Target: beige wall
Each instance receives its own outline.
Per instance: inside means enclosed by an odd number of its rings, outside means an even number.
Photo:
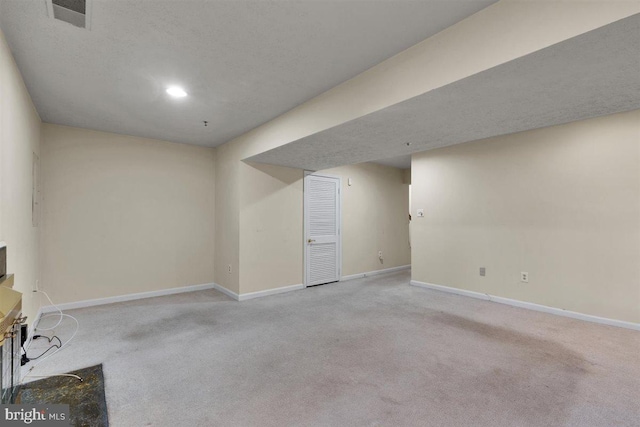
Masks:
[[[42,284],[56,302],[67,302],[214,282],[215,194],[215,149],[46,124],[42,128],[43,221],[42,236]]]
[[[241,195],[239,228],[240,258],[239,292],[230,287],[235,292],[243,294],[303,283],[304,270],[303,219],[303,170],[243,162],[241,169],[240,191]],[[343,276],[411,264],[410,257],[408,229],[408,186],[403,181],[405,173],[400,169],[374,164],[363,164],[340,167],[322,172],[343,177]],[[377,254],[382,249],[384,262],[380,263]],[[346,180],[352,178],[353,185],[349,188]]]
[[[633,14],[640,12],[640,3],[624,1],[596,2],[572,1],[561,2],[504,0],[482,11],[215,150],[209,150],[210,165],[199,164],[190,171],[181,161],[169,166],[164,143],[113,135],[106,137],[84,130],[88,138],[44,137],[45,145],[51,140],[52,153],[42,153],[48,169],[46,186],[52,186],[43,234],[42,264],[47,273],[42,282],[58,289],[62,300],[73,300],[120,294],[210,281],[215,270],[214,281],[235,292],[242,293],[302,283],[301,248],[302,171],[259,167],[242,161],[248,157],[377,110]],[[161,236],[179,245],[192,236],[197,243],[189,260],[180,259],[163,246],[136,247],[133,236],[139,232],[144,241],[157,243]],[[200,198],[195,191],[205,192],[199,185],[182,194],[162,170],[178,173],[180,182],[191,182],[194,175],[215,174],[209,178],[209,193]],[[166,184],[166,194],[199,204],[211,223],[189,211],[182,211],[165,200],[159,201],[157,182]],[[138,269],[116,249],[116,240],[131,242],[144,268]],[[112,272],[103,265],[117,260],[129,277],[126,281],[108,281],[103,271]],[[110,179],[120,167],[135,180],[132,187]],[[185,163],[196,162],[188,155],[204,148],[172,148]],[[59,253],[50,251],[57,237],[76,250]],[[79,196],[69,194],[59,183],[72,183],[85,189]],[[103,147],[109,162],[93,156],[91,147]],[[136,152],[131,156],[144,163],[140,170],[127,157],[129,150]],[[97,235],[95,229],[112,230],[114,237]],[[86,212],[82,218],[69,205],[81,205]],[[73,161],[76,147],[81,161],[90,160],[89,166]],[[90,192],[90,187],[115,196],[106,200],[100,197],[101,191]],[[104,225],[92,229],[94,218],[102,218]],[[208,231],[195,235],[193,229],[201,225]],[[190,228],[182,221],[190,217],[195,225]],[[92,264],[92,260],[105,256],[105,263]],[[51,126],[45,126],[45,134],[56,135]],[[87,235],[69,236],[68,231],[79,231]],[[215,268],[200,259],[214,259]],[[149,180],[142,176],[146,171],[156,178]],[[176,231],[168,231],[164,224],[171,224]],[[74,263],[79,266],[76,272],[68,266]],[[69,170],[57,170],[58,165],[67,166]],[[199,265],[194,269],[186,269],[191,263]],[[109,242],[96,246],[105,237]],[[122,199],[116,195],[133,193]]]
[[[238,146],[227,144],[216,149],[215,173],[215,251],[216,255],[215,262],[215,282],[220,285],[234,292],[239,294],[239,266],[240,262],[239,227],[239,173],[240,163],[238,151]]]
[[[215,282],[237,294],[241,294],[302,283],[302,170],[248,163],[243,161],[255,148],[254,141],[241,139],[225,144],[216,148],[216,263]]]
[[[240,277],[241,293],[247,293],[303,283],[303,170],[268,165],[243,163],[241,179],[240,243],[241,265]]]
[[[218,165],[227,164],[224,171],[219,169],[217,188],[225,188],[224,193],[217,193],[217,282],[235,292],[241,293],[302,283],[298,243],[302,238],[302,226],[297,220],[302,204],[301,187],[302,171],[297,172],[299,179],[292,181],[289,172],[260,169],[243,161],[254,155],[389,106],[420,94],[639,12],[640,3],[625,1],[594,2],[574,1],[559,2],[503,0],[391,58],[259,127],[238,137],[219,148]],[[262,236],[256,224],[270,218],[276,218]],[[264,264],[253,269],[252,264],[266,256],[275,269]],[[233,269],[230,275],[226,269],[230,263]],[[253,199],[260,199],[257,206]],[[280,180],[280,174],[288,176]]]
[[[343,276],[409,265],[411,261],[409,242],[409,187],[404,181],[405,171],[397,168],[371,163],[364,163],[325,170],[321,172],[342,177],[342,272]],[[378,250],[383,252],[382,263],[378,257]],[[350,177],[353,185],[347,185]]]
[[[216,148],[216,267],[215,282],[237,294],[241,294],[302,283],[302,170],[242,162],[253,145],[242,141],[232,144],[226,144]]]
[[[14,289],[23,293],[23,311],[29,318],[28,323],[32,322],[40,306],[40,298],[31,292],[39,277],[38,266],[38,228],[33,226],[32,217],[33,153],[40,154],[40,119],[34,107],[2,33],[0,31],[0,241],[7,242],[7,271],[15,274]]]
[[[403,172],[403,183],[410,185],[411,183],[411,170],[410,168],[408,169],[404,169]]]
[[[424,152],[412,157],[412,197],[414,220],[412,224],[412,274],[414,280],[465,289],[603,317],[640,323],[640,111],[624,113]],[[519,283],[521,271],[529,272],[529,283]],[[424,207],[425,218],[416,218],[415,210]],[[487,267],[487,277],[479,277],[478,267]]]

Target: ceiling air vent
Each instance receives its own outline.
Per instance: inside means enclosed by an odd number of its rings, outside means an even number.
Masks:
[[[89,22],[87,10],[87,0],[48,0],[47,3],[49,16],[54,18],[71,24],[78,27],[85,28],[89,28]]]

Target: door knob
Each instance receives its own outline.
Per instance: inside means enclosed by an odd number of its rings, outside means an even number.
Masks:
[[[313,239],[308,239],[308,243],[311,243],[316,241]]]

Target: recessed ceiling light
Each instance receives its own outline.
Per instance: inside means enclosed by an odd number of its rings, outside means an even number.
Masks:
[[[177,98],[181,98],[187,96],[187,94],[184,89],[178,86],[171,86],[166,89],[167,94]]]

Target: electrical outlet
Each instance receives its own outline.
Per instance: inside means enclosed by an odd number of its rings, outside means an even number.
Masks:
[[[383,254],[382,255],[382,251],[378,251],[378,257],[381,258],[382,258]]]
[[[417,209],[417,217],[421,217],[420,218],[424,217],[424,209]]]
[[[228,273],[231,274],[232,272],[232,267],[230,263],[228,266]]]
[[[479,272],[480,276],[486,276],[486,271],[485,267],[480,267]]]
[[[528,283],[529,281],[529,277],[528,272],[521,272],[521,276],[520,281],[524,283]]]

